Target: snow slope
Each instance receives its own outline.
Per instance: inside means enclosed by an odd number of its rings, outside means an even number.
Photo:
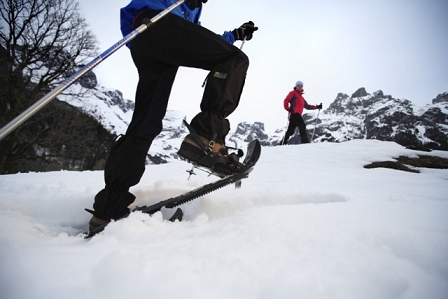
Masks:
[[[103,187],[102,172],[67,172],[33,173],[0,176],[0,298],[215,298],[433,298],[448,298],[448,170],[423,169],[417,174],[388,169],[364,169],[363,165],[376,161],[389,160],[400,155],[423,154],[408,150],[394,143],[371,140],[356,140],[342,143],[326,143],[264,148],[257,167],[239,190],[229,186],[182,206],[185,213],[184,221],[173,223],[166,220],[172,211],[166,210],[152,216],[136,213],[124,220],[110,224],[103,233],[90,240],[84,240],[79,233],[85,230],[90,216],[82,209],[91,207],[94,195]],[[141,183],[131,190],[137,197],[136,205],[149,204],[192,189],[214,179],[199,172],[188,181],[186,171],[191,166],[181,161],[167,164],[148,166]],[[427,154],[448,158],[448,152],[435,151]]]

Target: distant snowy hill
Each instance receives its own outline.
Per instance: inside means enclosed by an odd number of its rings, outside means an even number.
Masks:
[[[396,99],[389,95],[386,95],[380,90],[370,95],[362,87],[350,97],[345,94],[340,93],[331,105],[320,115],[316,129],[316,141],[341,142],[356,139],[374,139],[388,141],[393,141],[406,146],[422,146],[434,149],[448,150],[448,97],[447,93],[442,94],[433,100],[433,104],[422,107],[418,107],[407,100]],[[308,122],[313,123],[313,118]]]
[[[124,134],[131,120],[135,102],[124,99],[120,91],[99,85],[96,76],[93,72],[89,72],[48,106],[46,111],[35,117],[24,127],[12,134],[0,144],[0,174],[35,171],[72,170],[92,170],[103,169],[113,140],[118,134]],[[407,100],[397,99],[379,90],[370,95],[363,87],[350,96],[340,92],[334,101],[318,114],[305,112],[303,116],[307,126],[309,137],[313,137],[314,142],[343,142],[356,139],[372,139],[397,142],[402,145],[423,149],[448,150],[448,93],[439,94],[429,105],[417,106]],[[188,130],[181,124],[186,115],[180,111],[167,111],[162,132],[153,142],[147,160],[147,164],[162,164],[178,160],[177,151]],[[279,128],[272,133],[267,133],[262,119],[253,123],[245,122],[234,125],[226,141],[229,147],[245,149],[248,142],[257,137],[263,146],[277,146],[285,134],[286,126]],[[289,144],[297,144],[301,142],[297,131],[289,140]]]
[[[120,91],[103,87],[96,84],[87,90],[80,84],[76,84],[69,88],[66,94],[58,96],[58,99],[82,110],[93,116],[102,126],[113,134],[117,135],[125,131],[131,119],[134,107],[134,103],[128,100],[124,100],[121,92]]]
[[[420,107],[416,106],[407,100],[397,99],[385,94],[380,90],[370,94],[362,87],[350,96],[340,93],[329,107],[321,111],[316,121],[316,113],[310,114],[304,113],[304,117],[310,137],[314,133],[314,142],[342,142],[355,139],[372,139],[388,141],[394,141],[405,146],[424,147],[432,149],[448,150],[448,93],[441,94],[430,104]],[[64,101],[85,111],[96,118],[108,130],[114,134],[124,133],[131,119],[133,108],[133,102],[123,99],[121,92],[96,85],[93,85],[83,97],[65,96],[59,98]],[[164,163],[178,159],[177,152],[182,140],[187,133],[186,129],[182,124],[182,120],[186,116],[179,111],[168,111],[164,121],[164,129],[154,142],[148,155],[148,162],[156,164]],[[248,142],[255,138],[260,139],[263,146],[273,146],[278,145],[287,127],[279,128],[272,134],[266,134],[265,125],[262,121],[253,123],[242,122],[237,125],[235,130],[228,135],[227,146],[245,149]],[[296,144],[300,143],[298,132],[290,138],[290,144]],[[81,93],[81,87],[79,83],[71,89],[71,94]]]

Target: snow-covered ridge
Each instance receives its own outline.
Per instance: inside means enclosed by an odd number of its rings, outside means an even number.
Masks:
[[[386,95],[380,90],[370,94],[362,87],[350,96],[340,92],[328,108],[322,111],[316,121],[316,114],[303,114],[310,137],[314,130],[314,142],[342,142],[355,139],[372,139],[394,141],[404,145],[425,146],[430,148],[448,150],[448,97],[446,93],[438,95],[431,104],[419,107],[407,100],[399,99]],[[132,101],[123,99],[122,93],[116,90],[103,87],[89,81],[89,88],[87,92],[79,84],[75,84],[69,91],[70,95],[61,96],[60,99],[85,111],[96,118],[105,128],[114,134],[124,134],[131,119],[134,105]],[[182,140],[186,134],[186,128],[181,124],[186,115],[179,111],[167,111],[162,132],[154,141],[148,157],[150,163],[164,163],[178,159],[176,153]],[[244,149],[248,143],[254,138],[260,139],[263,146],[277,146],[284,134],[286,127],[278,128],[274,134],[267,134],[263,122],[248,123],[242,121],[228,136],[227,142],[228,146]],[[300,143],[298,132],[290,140],[290,144]]]
[[[105,128],[114,134],[120,134],[125,131],[131,119],[134,107],[134,103],[128,100],[124,100],[121,92],[117,90],[109,89],[105,87],[97,85],[95,87],[87,89],[83,88],[80,84],[75,84],[68,89],[67,92],[62,95],[58,96],[58,99],[78,108],[95,117],[102,125]]]

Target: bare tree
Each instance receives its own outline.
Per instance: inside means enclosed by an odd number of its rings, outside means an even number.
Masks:
[[[85,18],[81,15],[78,2],[74,0],[0,0],[0,127],[22,112],[44,95],[87,63],[97,54],[97,39],[89,29]],[[76,113],[70,112],[54,101],[31,118],[0,144],[0,153],[3,157],[3,161],[19,161],[25,156],[29,156],[37,148],[45,148],[45,157],[50,157],[56,153],[66,152],[72,156],[83,152],[87,153],[92,145],[92,140],[96,140],[94,123],[80,123],[81,119],[85,122],[85,118]],[[0,171],[2,166],[0,160]]]
[[[97,42],[95,37],[88,27],[85,19],[81,16],[78,2],[73,0],[1,0],[0,9],[0,45],[6,50],[7,56],[8,77],[12,79],[18,78],[29,87],[33,83],[31,93],[34,97],[44,88],[52,88],[74,72],[81,65],[85,65],[97,52]]]

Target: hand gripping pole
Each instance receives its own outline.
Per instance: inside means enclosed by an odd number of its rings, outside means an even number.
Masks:
[[[316,119],[314,126],[313,132],[311,138],[311,143],[315,142],[314,141],[314,138],[313,140],[315,131],[316,130],[317,122],[319,118],[320,109],[319,109]],[[322,103],[321,104],[322,106]]]

